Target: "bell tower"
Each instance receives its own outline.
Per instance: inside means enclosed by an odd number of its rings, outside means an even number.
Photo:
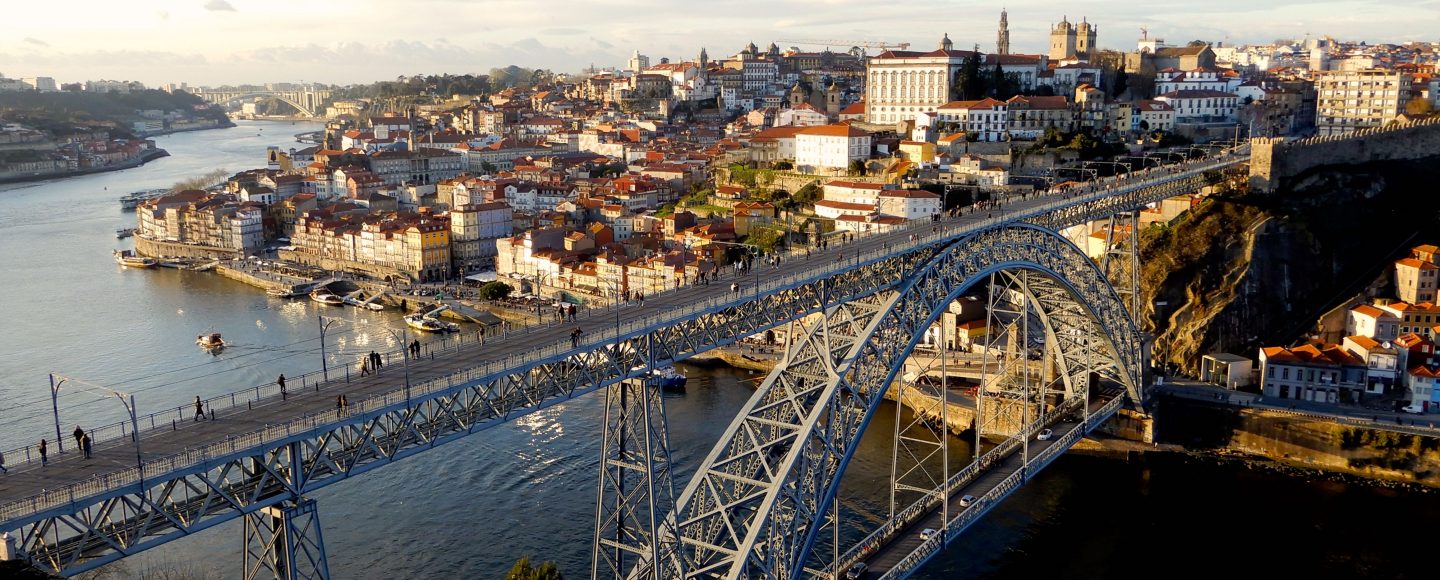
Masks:
[[[1010,33],[1008,29],[1008,14],[1006,10],[1002,8],[1002,13],[1000,19],[997,40],[997,54],[1004,55],[1010,54]]]

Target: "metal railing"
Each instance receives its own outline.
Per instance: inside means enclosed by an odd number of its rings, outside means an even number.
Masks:
[[[494,360],[411,386],[412,400],[438,391],[462,388],[473,380],[489,380],[534,366],[563,354],[589,352],[651,329],[722,308],[743,304],[759,296],[817,281],[906,252],[1030,217],[1132,191],[1233,164],[1229,161],[1195,165],[1178,173],[1164,174],[1161,179],[1119,183],[1081,195],[1070,196],[1026,210],[958,225],[948,220],[932,221],[927,218],[911,220],[902,227],[857,235],[857,240],[820,255],[844,255],[840,250],[883,234],[895,239],[881,248],[853,252],[853,258],[834,260],[808,260],[816,266],[781,278],[761,276],[753,292],[730,293],[721,289],[708,298],[681,308],[630,320],[572,348],[568,338],[557,339],[552,345]],[[97,475],[56,490],[46,491],[0,506],[0,523],[128,486],[164,474],[329,424],[344,421],[331,412],[307,415],[260,430],[144,462],[144,473],[137,467]],[[202,400],[210,405],[220,401],[222,412],[236,409],[243,403],[248,410],[258,403],[279,397],[279,385],[269,383]],[[350,419],[366,412],[406,402],[403,387],[369,397],[344,415]],[[167,419],[184,417],[188,404],[145,415],[140,422],[150,426],[149,432],[164,430]],[[92,442],[128,440],[134,436],[122,422],[93,429]],[[543,331],[564,322],[552,323],[485,335],[485,343]],[[321,390],[325,381],[313,381],[319,370],[300,375],[302,390]],[[30,445],[6,452],[6,457],[25,457],[26,463],[39,458]],[[612,308],[624,308],[624,304],[585,310],[586,319],[613,315]],[[448,352],[458,352],[465,347],[459,341],[452,347],[430,352],[431,357]],[[908,242],[902,234],[917,233],[916,242]],[[400,349],[384,353],[392,358]],[[332,378],[329,384],[345,384]],[[471,349],[481,342],[471,342]],[[334,417],[318,422],[320,417]]]

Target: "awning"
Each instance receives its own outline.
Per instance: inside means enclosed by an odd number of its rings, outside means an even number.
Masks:
[[[466,276],[464,279],[479,282],[491,282],[497,280],[497,274],[494,272],[485,272]]]

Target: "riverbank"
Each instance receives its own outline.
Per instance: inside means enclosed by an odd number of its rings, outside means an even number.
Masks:
[[[80,169],[62,172],[42,172],[29,175],[5,176],[0,176],[0,184],[32,182],[81,176],[129,169],[141,166],[151,161],[171,155],[165,149],[157,148],[145,152],[134,159],[123,162],[105,166]]]

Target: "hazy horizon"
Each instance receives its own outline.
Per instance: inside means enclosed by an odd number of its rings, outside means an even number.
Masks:
[[[1440,0],[1273,0],[1265,2],[1222,0],[1200,3],[1160,0],[1145,4],[1141,15],[1134,2],[1094,1],[1057,8],[1047,0],[1008,0],[971,3],[931,0],[898,0],[892,3],[856,5],[845,0],[731,0],[722,5],[664,0],[574,0],[561,13],[520,0],[408,0],[402,3],[368,0],[134,0],[123,4],[83,0],[76,3],[30,3],[6,8],[12,34],[0,40],[0,73],[12,78],[48,75],[63,83],[102,79],[139,81],[151,87],[170,82],[209,85],[276,82],[367,83],[403,75],[480,73],[509,64],[572,73],[589,66],[623,66],[635,49],[652,58],[693,59],[703,46],[713,59],[733,55],[751,40],[763,48],[774,40],[783,49],[795,44],[786,40],[880,40],[929,49],[947,32],[957,47],[994,51],[1000,10],[1008,8],[1013,53],[1043,53],[1050,25],[1064,17],[1097,25],[1100,47],[1132,51],[1141,28],[1176,45],[1197,39],[1228,44],[1267,43],[1277,38],[1301,39],[1307,34],[1376,43],[1438,40]]]

